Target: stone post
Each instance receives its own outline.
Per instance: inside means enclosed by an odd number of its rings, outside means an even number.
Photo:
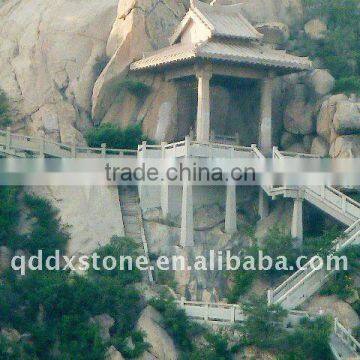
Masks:
[[[193,229],[194,225],[193,214],[193,194],[191,181],[185,176],[183,183],[182,203],[181,222],[181,234],[180,245],[183,247],[194,246],[194,233]]]
[[[302,246],[303,238],[303,199],[299,197],[294,199],[293,215],[292,218],[291,234],[292,238],[297,241],[296,242],[297,247],[301,247]]]
[[[107,147],[106,143],[102,143],[101,146],[101,151],[102,157],[106,157],[106,145]]]
[[[39,137],[39,157],[44,158],[45,156],[45,140],[42,136],[40,139]]]
[[[138,166],[142,167],[142,163],[144,163],[147,155],[146,152],[147,141],[143,141],[141,145],[138,146],[137,158]],[[144,183],[143,185],[141,181],[137,184],[140,202],[142,201],[144,194]]]
[[[261,188],[260,187],[259,194],[259,205],[258,203],[259,209],[259,215],[261,220],[265,219],[269,214],[270,210],[269,209],[270,206],[268,197],[264,190]]]
[[[71,156],[72,158],[76,158],[76,141],[74,137],[72,144],[71,145]]]
[[[10,151],[11,141],[11,129],[12,128],[8,127],[6,129],[6,140],[5,147],[7,151]]]
[[[228,183],[226,186],[226,202],[225,223],[225,232],[228,234],[232,235],[236,233],[237,231],[237,219],[236,198],[236,185],[232,183]]]
[[[210,80],[212,76],[211,71],[205,67],[198,70],[196,74],[198,81],[198,94],[197,117],[197,124],[196,135],[197,141],[206,143],[209,142],[210,132]]]
[[[162,184],[161,185],[161,203],[162,215],[164,219],[166,219],[169,213],[169,185],[166,176],[166,172],[164,171]],[[166,142],[162,142],[161,145],[161,156],[163,161],[162,162],[163,165],[166,166],[166,151],[165,147],[167,144]]]
[[[273,81],[272,77],[268,77],[263,79],[261,85],[260,123],[260,128],[259,141],[261,150],[266,153],[271,152],[272,146],[272,85]]]

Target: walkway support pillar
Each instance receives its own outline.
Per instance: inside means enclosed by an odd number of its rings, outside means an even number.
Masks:
[[[294,199],[293,214],[292,218],[291,235],[292,237],[296,242],[297,247],[301,247],[303,242],[303,199],[299,197]]]
[[[183,247],[189,247],[194,246],[194,234],[193,203],[193,189],[191,180],[185,175],[182,182],[183,186],[182,195],[181,225],[180,245]],[[189,160],[190,154],[190,138],[186,136],[185,141],[185,160]]]
[[[168,217],[169,211],[169,185],[166,177],[164,172],[162,184],[161,185],[161,203],[162,215],[165,220]],[[162,162],[164,166],[165,166],[166,162],[166,148],[165,148],[167,144],[166,142],[162,142],[161,145],[161,155],[163,162]]]
[[[261,220],[265,219],[269,214],[270,212],[270,206],[268,197],[264,190],[260,188],[259,193],[259,204],[258,202],[259,210],[259,215]]]
[[[209,142],[210,136],[210,80],[212,76],[211,70],[207,67],[204,67],[197,69],[196,74],[198,81],[198,95],[197,116],[196,137],[197,141],[202,142]]]
[[[270,153],[272,149],[272,94],[273,80],[272,76],[262,79],[261,86],[261,97],[260,120],[260,128],[259,141],[261,150],[266,153]]]
[[[180,245],[183,247],[187,247],[194,246],[194,232],[193,227],[194,229],[193,210],[193,191],[191,182],[187,178],[183,180],[182,206],[181,219],[181,234]]]
[[[237,217],[236,196],[236,185],[234,184],[228,183],[226,186],[226,202],[225,223],[225,232],[228,234],[232,235],[236,233],[237,231]]]

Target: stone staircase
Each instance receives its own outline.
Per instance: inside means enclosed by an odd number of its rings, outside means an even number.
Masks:
[[[149,255],[148,246],[146,238],[143,224],[142,213],[140,206],[140,202],[139,197],[138,190],[136,186],[118,186],[119,192],[120,205],[123,219],[124,229],[125,236],[134,239],[137,243],[142,245],[145,255],[149,262]],[[154,283],[152,271],[149,268],[147,272],[149,282]]]

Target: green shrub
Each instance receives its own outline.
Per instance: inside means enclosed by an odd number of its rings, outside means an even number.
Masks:
[[[114,92],[119,94],[126,90],[127,91],[128,91],[135,96],[140,97],[138,98],[143,98],[145,97],[150,93],[151,89],[148,85],[136,79],[134,79],[129,77],[116,83],[111,87]]]
[[[352,295],[355,289],[354,284],[354,280],[353,276],[359,271],[360,267],[359,259],[360,255],[360,245],[356,245],[352,246],[349,246],[339,253],[337,255],[346,257],[348,264],[347,263],[348,269],[346,270],[342,269],[336,272],[321,291],[322,295],[337,295],[341,299],[345,300]]]
[[[318,40],[312,40],[303,35],[298,34],[298,50],[314,58],[320,58],[325,67],[329,69],[336,79],[336,91],[348,93],[354,92],[360,94],[360,51],[358,39],[360,38],[360,13],[358,0],[303,0],[305,7],[305,18],[310,19],[316,17],[326,19],[328,30],[324,39]]]
[[[77,359],[83,360],[87,359],[100,360],[104,359],[106,347],[113,345],[128,358],[139,357],[149,346],[145,341],[143,334],[133,330],[143,306],[143,299],[134,284],[142,279],[139,270],[123,271],[115,270],[110,272],[100,271],[90,271],[84,277],[65,271],[30,271],[24,276],[19,276],[9,269],[0,275],[0,328],[9,327],[18,330],[20,334],[27,333],[31,334],[31,344],[13,344],[0,337],[0,359],[40,360]],[[47,200],[28,195],[24,199],[29,211],[30,227],[29,234],[17,242],[9,242],[35,254],[40,248],[52,256],[55,249],[64,249],[69,238],[65,228],[61,225],[58,213]],[[18,236],[16,227],[12,227],[9,213],[18,216],[19,198],[12,188],[1,188],[0,197],[5,202],[0,202],[0,223],[4,226],[6,238],[13,233]],[[117,258],[121,255],[129,255],[134,258],[138,253],[138,245],[131,239],[114,237],[109,245],[96,250],[102,260],[103,256],[111,255]],[[111,331],[111,340],[105,343],[101,340],[98,328],[89,322],[90,318],[104,313],[109,314],[115,321]],[[135,347],[130,350],[126,341],[131,338]],[[12,204],[15,209],[9,209]]]
[[[124,129],[122,129],[115,125],[111,124],[103,124],[98,127],[89,130],[85,135],[89,147],[95,147],[99,148],[102,143],[106,143],[108,148],[123,149],[132,149],[136,150],[138,147],[138,145],[145,141],[152,143],[152,141],[143,134],[142,130],[140,125],[135,125],[129,126]]]
[[[24,198],[24,202],[29,211],[27,219],[31,224],[31,231],[24,236],[13,238],[9,244],[11,248],[16,249],[28,250],[32,254],[36,254],[38,250],[43,250],[43,256],[54,255],[56,249],[63,252],[70,237],[68,231],[68,227],[61,224],[61,220],[59,216],[59,211],[52,206],[49,200],[32,195],[25,194]]]
[[[273,349],[279,346],[281,340],[284,334],[284,331],[282,323],[287,314],[287,311],[283,309],[278,305],[268,305],[265,299],[256,297],[253,296],[243,304],[243,311],[246,318],[244,322],[240,326],[240,327],[244,334],[243,345],[254,345],[263,349]]]
[[[165,293],[163,293],[157,298],[153,298],[150,302],[151,305],[162,314],[163,318],[162,323],[165,329],[174,340],[181,353],[181,360],[200,360],[204,359],[209,360],[213,360],[217,359],[222,360],[226,360],[231,359],[231,352],[229,348],[227,339],[223,336],[211,332],[197,323],[189,319],[183,309],[179,309],[173,298]],[[197,344],[195,339],[202,335],[201,345]]]
[[[4,92],[0,89],[0,128],[4,128],[10,125],[12,121],[11,122],[10,108],[9,103],[7,97]]]
[[[332,330],[332,321],[328,318],[324,317],[320,317],[313,320],[310,320],[306,318],[303,319],[299,326],[296,327],[293,333],[287,334],[281,343],[281,355],[278,359],[285,360],[316,360],[320,359],[325,360],[329,360],[333,359],[332,352],[329,345],[330,337]]]
[[[20,210],[18,198],[20,189],[16,187],[12,187],[0,186],[0,245],[8,245],[18,236],[17,231],[17,227],[19,222],[20,214]]]

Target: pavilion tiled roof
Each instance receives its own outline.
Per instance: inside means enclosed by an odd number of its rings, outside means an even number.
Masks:
[[[190,8],[189,12],[198,17],[211,32],[212,36],[216,36],[226,38],[233,38],[251,40],[259,40],[264,36],[254,28],[251,24],[241,13],[241,9],[239,5],[235,5],[219,6],[221,5],[212,6],[198,0],[191,0]],[[178,38],[185,26],[186,18],[185,21],[180,24],[172,38],[172,44]]]
[[[310,60],[305,57],[300,57],[288,54],[285,51],[273,49],[259,43],[249,43],[245,44],[234,41],[219,41],[214,39],[197,45],[189,44],[175,44],[155,52],[144,58],[131,64],[130,69],[135,70],[148,69],[177,63],[186,61],[190,61],[196,58],[223,61],[248,65],[255,65],[279,68],[283,68],[296,71],[309,70],[312,65]]]

